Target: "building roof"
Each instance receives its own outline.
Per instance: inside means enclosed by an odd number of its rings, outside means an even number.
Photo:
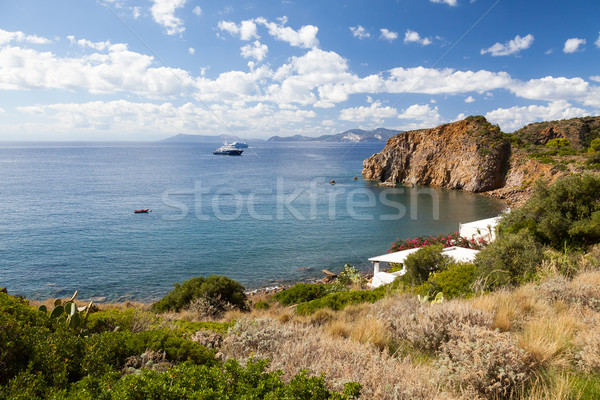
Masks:
[[[468,262],[473,261],[476,255],[480,251],[456,246],[445,248],[441,252],[459,262]],[[419,250],[421,248],[413,248],[415,249],[410,249],[387,254],[371,258],[368,260],[374,262],[399,263],[403,263],[409,255]]]

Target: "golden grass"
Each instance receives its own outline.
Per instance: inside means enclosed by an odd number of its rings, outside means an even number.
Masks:
[[[531,400],[577,400],[581,399],[581,395],[580,391],[574,391],[574,381],[570,374],[565,372],[561,372],[547,377],[537,376],[531,384],[527,394],[524,389],[521,392],[519,398]]]
[[[572,310],[562,302],[555,303],[554,311],[537,315],[527,322],[522,331],[516,333],[519,345],[532,357],[532,361],[541,366],[545,367],[550,365],[561,366],[568,366],[569,362],[568,352],[573,345],[573,341],[577,333],[581,328],[581,324],[577,316],[573,314]]]

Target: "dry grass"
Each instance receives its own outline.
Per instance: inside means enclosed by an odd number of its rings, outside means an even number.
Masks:
[[[520,346],[530,354],[534,362],[540,366],[546,367],[550,365],[567,367],[570,361],[568,353],[572,346],[576,334],[581,328],[581,324],[577,316],[572,313],[572,310],[563,303],[559,302],[555,304],[555,311],[537,315],[527,322],[523,330],[516,334]]]
[[[333,337],[320,327],[295,323],[283,324],[270,320],[239,321],[225,342],[223,348],[228,357],[247,359],[252,356],[272,359],[271,370],[281,369],[284,373],[284,378],[289,379],[301,369],[309,369],[314,376],[325,372],[327,382],[336,390],[342,390],[344,382],[355,381],[363,384],[362,397],[366,399],[429,399],[440,398],[441,394],[439,390],[429,379],[429,368],[415,365],[408,360],[394,358],[386,351],[381,352],[370,345],[362,344],[350,338]]]
[[[577,391],[574,391],[574,384],[572,376],[566,372],[562,372],[549,377],[536,376],[530,386],[528,391],[522,390],[519,397],[523,399],[534,400],[577,400],[581,399],[581,393]]]

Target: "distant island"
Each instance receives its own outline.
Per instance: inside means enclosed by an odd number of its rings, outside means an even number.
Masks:
[[[377,128],[369,131],[361,129],[352,129],[338,134],[324,135],[316,137],[312,137],[301,135],[288,136],[284,137],[280,136],[274,136],[266,140],[272,142],[291,142],[300,141],[323,142],[385,142],[392,137],[403,131],[383,128]],[[265,139],[247,139],[241,138],[231,135],[205,135],[183,134],[178,134],[160,141],[165,142],[182,143],[205,142],[226,142],[241,141],[248,142],[249,140],[253,142],[262,141]]]
[[[329,135],[324,135],[317,137],[311,137],[300,135],[296,135],[287,137],[273,136],[266,141],[275,142],[306,141],[323,142],[385,142],[390,138],[402,132],[401,130],[395,130],[383,128],[377,128],[369,131],[361,129],[352,129],[341,133]]]

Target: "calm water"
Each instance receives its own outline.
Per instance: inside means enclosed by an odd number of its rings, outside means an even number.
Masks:
[[[299,143],[256,143],[240,157],[214,156],[210,152],[220,144],[132,144],[0,144],[0,286],[33,299],[70,295],[76,289],[82,298],[102,297],[112,301],[131,299],[146,301],[162,297],[174,284],[198,275],[224,274],[252,288],[322,276],[321,269],[340,270],[346,262],[368,271],[371,267],[368,258],[385,253],[394,239],[426,234],[449,233],[457,230],[458,223],[495,216],[504,208],[502,203],[482,196],[456,191],[425,188],[382,188],[359,178],[363,159],[382,149],[383,144]],[[151,208],[150,214],[134,214],[133,209]]]

